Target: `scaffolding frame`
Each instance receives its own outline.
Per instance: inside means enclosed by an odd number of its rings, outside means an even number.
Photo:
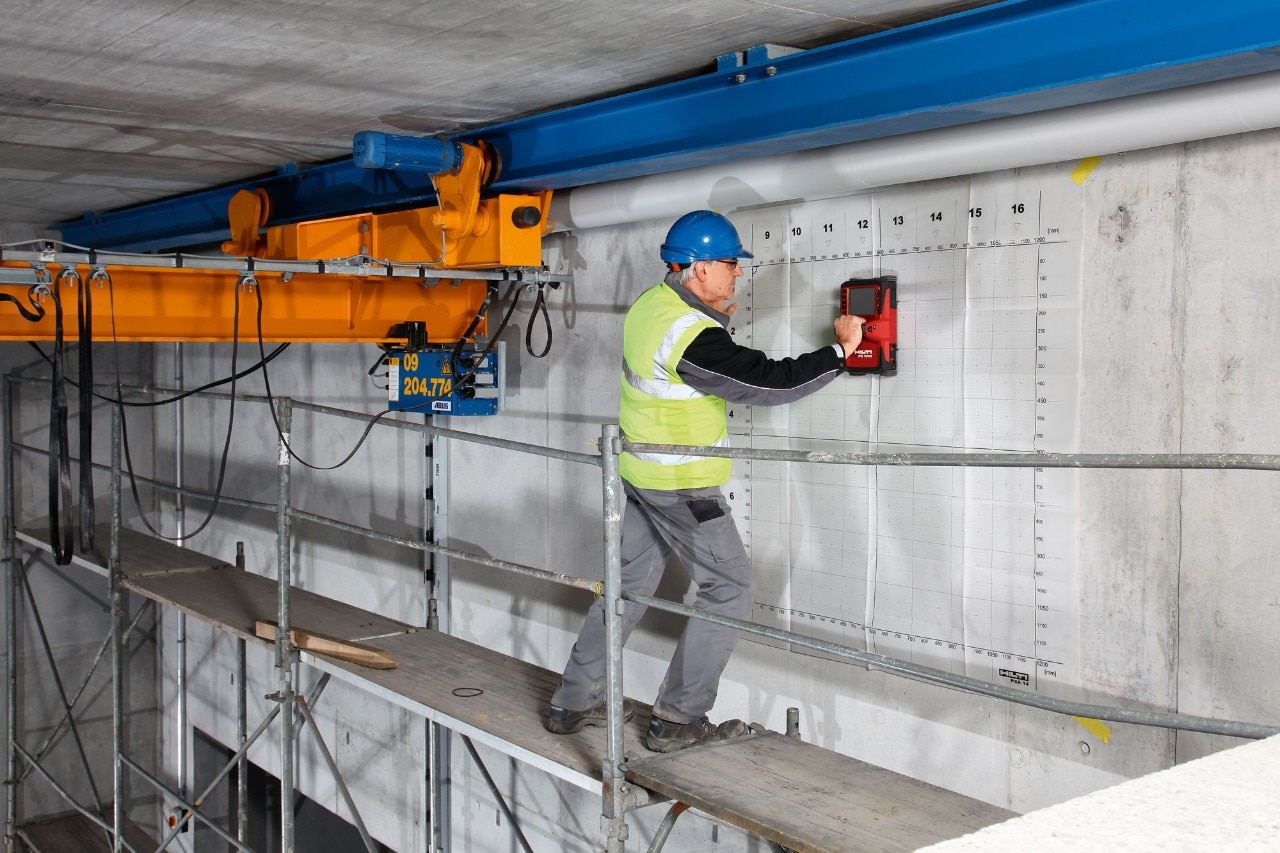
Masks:
[[[33,772],[107,834],[114,852],[140,853],[124,839],[127,769],[183,810],[178,822],[156,850],[165,851],[188,819],[198,819],[236,850],[245,850],[244,756],[276,719],[280,722],[281,847],[292,852],[295,834],[290,803],[296,788],[294,752],[300,730],[309,727],[368,850],[376,848],[311,712],[330,678],[325,671],[308,699],[294,690],[300,652],[289,641],[293,590],[291,556],[295,522],[301,521],[431,554],[592,592],[604,597],[607,634],[607,754],[601,765],[601,827],[606,851],[623,853],[628,835],[626,814],[647,802],[626,780],[623,721],[622,612],[625,600],[687,617],[705,619],[901,675],[1059,713],[1133,724],[1257,739],[1279,733],[1278,727],[1159,711],[1139,710],[1054,699],[750,622],[712,614],[676,603],[625,591],[621,586],[621,537],[624,496],[618,461],[624,451],[689,454],[803,463],[864,465],[1070,468],[1280,470],[1280,455],[1228,454],[867,453],[846,453],[694,447],[632,443],[622,437],[617,424],[603,424],[598,454],[575,452],[451,429],[392,418],[377,420],[378,426],[420,433],[425,443],[444,438],[599,467],[603,476],[604,581],[595,581],[451,548],[433,541],[428,529],[419,540],[384,533],[292,507],[292,458],[287,441],[295,410],[367,422],[370,415],[281,397],[201,392],[196,396],[216,400],[239,400],[273,405],[280,424],[275,503],[223,496],[224,503],[276,514],[277,626],[274,650],[275,704],[251,734],[247,733],[245,640],[238,640],[237,751],[201,795],[189,801],[127,755],[124,748],[123,689],[123,644],[149,607],[147,600],[127,628],[121,561],[121,405],[112,406],[111,455],[110,472],[110,544],[106,568],[111,629],[74,699],[58,683],[68,727],[75,732],[74,705],[109,647],[112,661],[112,820],[107,822],[99,796],[95,810],[77,801],[40,763],[57,732],[34,754],[19,742],[17,727],[17,596],[25,588],[31,613],[38,620],[39,608],[25,581],[26,569],[49,547],[26,539],[33,550],[25,562],[19,558],[15,500],[16,450],[44,453],[13,439],[13,387],[20,382],[48,385],[47,381],[8,376],[2,385],[4,506],[3,557],[6,568],[6,629],[8,706],[6,849],[14,849],[18,785]],[[427,846],[431,853],[448,849],[448,840],[440,837],[441,777],[442,726],[429,721],[424,764],[429,773]],[[235,768],[239,768],[237,837],[200,811],[203,800]],[[509,822],[522,849],[530,846],[467,735],[457,732]],[[136,480],[185,498],[212,499],[211,493],[138,476]],[[660,848],[683,804],[678,804],[664,820],[653,849]],[[129,388],[137,393],[177,395],[177,391],[160,388]],[[104,569],[77,556],[73,561],[101,574]],[[92,784],[93,774],[86,757],[82,762]],[[243,568],[242,545],[236,561]]]

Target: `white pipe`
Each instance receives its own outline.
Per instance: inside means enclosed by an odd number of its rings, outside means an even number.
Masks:
[[[748,206],[837,196],[877,187],[1065,161],[1280,126],[1280,71],[977,123],[574,188],[553,197],[551,214],[556,232],[677,216],[694,209],[709,208],[725,212]]]

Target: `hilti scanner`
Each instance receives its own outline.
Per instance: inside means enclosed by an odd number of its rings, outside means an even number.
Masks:
[[[897,341],[898,333],[896,296],[897,282],[895,275],[885,275],[875,278],[851,279],[841,284],[841,314],[865,317],[862,341],[856,351],[846,356],[845,365],[851,374],[876,374],[892,377],[897,371]]]

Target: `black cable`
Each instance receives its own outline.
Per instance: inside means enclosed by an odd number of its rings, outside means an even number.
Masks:
[[[333,465],[321,466],[306,461],[297,454],[284,434],[276,412],[275,401],[270,385],[265,356],[263,356],[261,367],[266,395],[268,399],[268,407],[279,439],[290,457],[305,467],[315,470],[333,470],[342,466],[349,462],[361,448],[376,424],[384,417],[391,414],[392,410],[388,409],[371,418],[362,434],[350,452],[341,460]],[[262,288],[260,283],[255,292],[257,299],[257,313],[256,318],[257,338],[260,355],[264,352],[262,316],[263,308]],[[409,407],[405,410],[410,410],[415,407]]]
[[[491,353],[497,341],[505,330],[517,307],[522,293],[522,285],[517,282],[510,285],[505,298],[512,300],[497,329],[493,334],[489,335],[489,339],[485,349],[474,357],[475,362],[480,362]],[[474,370],[472,370],[469,377],[474,375]]]
[[[240,284],[235,285],[234,304],[232,373],[231,380],[231,395],[227,431],[219,466],[218,476],[210,509],[204,520],[193,532],[171,537],[160,533],[148,520],[141,504],[128,438],[126,407],[123,401],[123,394],[114,302],[114,290],[108,278],[111,308],[113,344],[115,343],[116,392],[121,422],[122,442],[132,497],[140,519],[149,531],[157,537],[170,541],[177,541],[193,537],[202,532],[213,519],[220,503],[234,424],[235,406],[235,384],[239,376],[236,371],[238,356],[238,334],[240,303]],[[178,397],[165,402],[172,402],[182,397]]]
[[[15,305],[18,311],[23,318],[31,322],[38,322],[45,317],[45,309],[36,298],[37,292],[41,285],[37,284],[28,289],[28,300],[31,306],[29,310],[15,297],[7,293],[0,292],[0,301],[9,302]]]
[[[463,346],[487,311],[492,297],[496,292],[496,284],[491,286],[484,302],[469,326],[455,345],[450,358],[460,386],[474,377],[474,366],[490,354],[497,341],[505,330],[515,311],[523,291],[523,283],[514,281],[503,298],[511,301],[496,331],[489,336],[489,340],[483,351],[473,356],[471,368],[465,372],[458,369],[458,360]],[[525,349],[533,358],[544,358],[549,354],[553,341],[553,332],[545,298],[545,286],[540,283],[525,335]],[[546,344],[540,353],[534,352],[532,344],[532,325],[540,310],[542,314],[547,334]]]
[[[525,338],[525,347],[528,354],[535,358],[543,358],[549,354],[553,341],[553,332],[544,294],[545,286],[539,283],[537,294],[526,329]],[[532,346],[532,329],[534,320],[541,309],[546,329],[546,343],[541,353],[534,353]]]
[[[451,362],[454,366],[455,375],[459,377],[454,385],[461,386],[474,379],[476,365],[481,363],[491,353],[499,338],[506,328],[519,302],[522,284],[515,281],[508,289],[505,299],[512,299],[495,333],[488,336],[488,342],[483,351],[472,356],[470,367],[465,373],[457,369],[458,357],[465,342],[474,330],[486,310],[491,297],[496,291],[496,285],[491,286],[489,294],[481,308],[466,331],[456,344],[451,355]]]
[[[459,356],[467,339],[471,337],[476,328],[485,317],[493,300],[497,293],[498,287],[496,283],[490,283],[487,288],[485,297],[467,328],[459,338],[450,354],[450,365],[455,376],[463,376],[464,372],[460,368]],[[510,289],[507,295],[510,296]]]
[[[260,369],[264,362],[260,361],[234,375],[212,381],[200,386],[160,400],[144,401],[129,401],[95,392],[93,396],[97,399],[111,404],[134,408],[150,408],[168,405],[246,377]],[[289,348],[290,343],[286,342],[279,345],[265,357],[269,363]],[[52,359],[35,342],[27,342],[47,363],[52,364]],[[66,382],[78,388],[78,381],[67,378]]]

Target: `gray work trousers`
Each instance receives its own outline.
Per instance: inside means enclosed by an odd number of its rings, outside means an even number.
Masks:
[[[651,596],[660,582],[669,554],[674,553],[698,588],[694,606],[716,614],[746,619],[751,613],[754,585],[749,561],[728,505],[718,487],[672,491],[639,489],[627,482],[621,548],[623,589]],[[697,619],[688,619],[653,706],[654,714],[669,722],[688,723],[705,716],[715,703],[721,674],[738,639],[738,630]],[[568,661],[561,684],[550,702],[557,707],[580,712],[604,702],[607,643],[603,597],[593,603]],[[633,602],[624,603],[623,643],[647,608]]]

